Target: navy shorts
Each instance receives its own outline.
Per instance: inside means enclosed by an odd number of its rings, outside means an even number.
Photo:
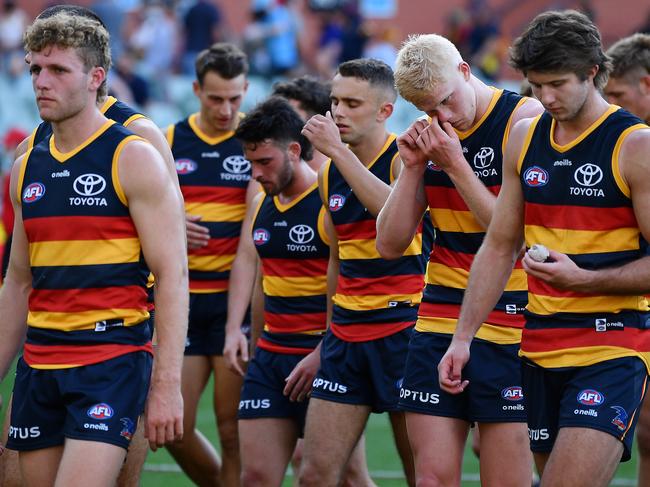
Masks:
[[[304,429],[308,400],[293,402],[282,393],[286,384],[285,380],[300,361],[305,358],[305,355],[276,353],[258,348],[248,367],[241,392],[238,411],[238,420],[265,418],[286,418],[293,419],[298,426],[301,438]]]
[[[470,359],[462,371],[462,377],[469,380],[469,384],[463,393],[456,395],[447,393],[440,388],[437,367],[452,339],[452,335],[429,332],[414,331],[409,346],[405,376],[400,392],[399,406],[402,410],[423,414],[461,419],[469,422],[490,423],[515,422],[526,422],[526,413],[522,393],[520,360],[518,356],[519,345],[502,345],[478,339],[473,340],[470,349]]]
[[[7,447],[14,450],[25,451],[47,448],[64,444],[65,438],[108,443],[127,449],[134,434],[139,416],[143,413],[150,382],[152,358],[148,352],[132,352],[97,364],[63,369],[35,369],[28,366],[21,357],[17,363]]]
[[[225,340],[225,326],[227,318],[227,310],[228,292],[220,293],[190,293],[188,329],[185,347],[184,355],[222,356]],[[250,327],[249,311],[247,311],[242,327],[247,335]]]
[[[523,361],[522,372],[526,406],[528,413],[528,426],[532,452],[547,453],[551,451],[560,427],[575,427],[595,429],[611,434],[623,442],[624,450],[621,461],[628,461],[630,457],[634,431],[647,383],[647,372],[644,363],[637,357],[624,357],[594,364],[589,366],[546,369],[527,361]]]
[[[313,383],[311,397],[341,403],[370,406],[373,412],[397,411],[398,407],[399,390],[403,377],[408,344],[413,328],[407,328],[390,336],[365,342],[347,342],[340,339],[328,329],[321,346],[321,365]]]

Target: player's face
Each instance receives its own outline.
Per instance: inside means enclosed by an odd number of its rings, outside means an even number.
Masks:
[[[542,72],[528,71],[527,77],[535,96],[554,119],[561,122],[573,120],[580,112],[584,106],[593,84],[593,78],[590,76],[581,81],[576,74],[571,72]]]
[[[201,119],[216,131],[229,131],[236,128],[239,110],[248,86],[244,73],[232,79],[226,79],[213,71],[208,71],[204,76],[202,86],[195,80],[194,85],[194,92],[200,101],[201,109]]]
[[[431,92],[423,96],[421,101],[417,103],[416,107],[431,117],[437,117],[440,123],[449,122],[456,130],[463,131],[469,130],[475,124],[476,112],[476,96],[469,83],[469,68],[463,63],[462,67],[447,80],[438,84]]]
[[[604,94],[609,102],[620,106],[631,113],[646,121],[650,121],[650,107],[647,106],[650,95],[643,93],[642,88],[641,80],[634,82],[623,77],[616,78],[610,77],[607,84],[604,89]]]
[[[267,195],[274,196],[282,192],[291,182],[293,178],[293,167],[289,153],[289,149],[276,144],[273,140],[268,139],[262,142],[253,144],[244,144],[245,157],[251,162],[252,168],[252,177],[260,183]]]
[[[353,145],[357,144],[383,120],[380,116],[381,100],[381,94],[380,90],[370,86],[368,81],[352,77],[344,77],[338,74],[333,78],[331,93],[331,112],[343,142]]]
[[[43,120],[51,122],[61,122],[79,113],[89,102],[93,103],[96,96],[98,70],[103,74],[102,68],[94,68],[87,72],[81,59],[73,48],[61,48],[57,46],[49,46],[39,52],[30,52],[30,70],[36,101],[40,116]]]

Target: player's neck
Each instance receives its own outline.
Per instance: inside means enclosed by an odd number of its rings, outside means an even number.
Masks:
[[[278,198],[282,204],[287,204],[304,193],[305,191],[317,181],[317,174],[305,161],[301,161],[295,168],[292,180],[278,195]]]
[[[583,106],[574,118],[569,120],[557,121],[555,130],[553,136],[556,143],[560,145],[565,145],[571,142],[581,135],[605,113],[609,109],[610,105],[594,88],[589,94]]]
[[[206,135],[211,138],[214,138],[222,136],[236,129],[237,122],[233,123],[233,126],[225,130],[216,128],[212,125],[207,122],[205,117],[202,116],[201,112],[199,112],[196,118],[196,122],[199,129]]]
[[[377,129],[363,137],[358,143],[349,145],[350,149],[364,166],[369,166],[377,157],[380,151],[384,146],[390,134],[386,130],[384,125],[380,125]]]
[[[90,104],[76,115],[59,122],[52,122],[52,127],[55,147],[59,152],[66,153],[72,151],[89,139],[95,132],[100,129],[107,119],[104,117],[95,104]]]
[[[473,127],[478,123],[487,111],[494,95],[494,91],[492,87],[487,85],[477,78],[472,75],[471,83],[474,89],[475,96],[476,110],[474,120],[471,127]]]

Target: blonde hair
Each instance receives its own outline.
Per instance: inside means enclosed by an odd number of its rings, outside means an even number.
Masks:
[[[31,52],[39,52],[50,46],[75,49],[82,61],[86,70],[101,66],[107,73],[111,65],[111,56],[109,44],[109,35],[105,28],[95,20],[90,18],[61,12],[46,18],[37,18],[24,34],[23,41],[25,49]]]
[[[422,34],[420,35],[411,35],[404,43],[397,56],[395,74],[395,84],[399,93],[403,98],[412,103],[417,103],[437,86],[449,80],[452,73],[463,60],[458,50],[451,41],[437,34]]]

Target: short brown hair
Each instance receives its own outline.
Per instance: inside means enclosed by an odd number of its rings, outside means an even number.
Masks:
[[[510,50],[510,63],[513,67],[526,75],[528,71],[551,72],[574,72],[581,80],[585,80],[589,71],[594,65],[599,67],[594,79],[595,86],[600,89],[606,84],[611,66],[610,60],[603,51],[600,33],[597,28],[587,16],[574,10],[545,12],[535,17],[520,37],[515,40]]]
[[[232,79],[242,74],[247,75],[249,68],[247,57],[245,53],[233,44],[227,43],[217,43],[199,53],[195,62],[196,78],[201,86],[205,76],[209,71],[213,71],[220,75],[223,79]]]
[[[639,33],[634,34],[634,35],[624,38],[613,44],[607,52],[607,55],[611,58],[613,66],[611,76],[617,78],[627,77],[629,75],[633,75],[640,74],[641,76],[650,74],[650,35]]]

